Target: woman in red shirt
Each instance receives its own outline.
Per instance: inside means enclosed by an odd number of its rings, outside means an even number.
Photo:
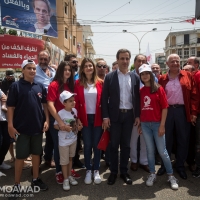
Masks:
[[[56,167],[56,180],[58,184],[62,184],[63,182],[63,176],[61,170],[59,153],[58,144],[58,130],[54,129],[54,124],[55,120],[57,121],[59,126],[60,130],[63,130],[70,131],[70,127],[64,124],[64,123],[61,119],[58,114],[59,111],[64,108],[64,105],[60,102],[59,98],[60,94],[61,93],[65,90],[72,92],[74,91],[74,87],[73,72],[72,68],[69,64],[68,62],[64,61],[65,62],[61,62],[57,69],[56,74],[53,80],[50,85],[49,84],[47,98],[48,108],[51,114],[50,119],[50,124],[49,128],[54,144],[54,159]]]
[[[166,95],[164,89],[153,80],[155,80],[150,66],[144,63],[139,69],[140,76],[141,82],[145,85],[140,90],[141,112],[141,116],[140,116],[142,132],[146,144],[147,150],[147,155],[150,173],[146,182],[146,186],[153,186],[154,181],[156,180],[155,167],[155,144],[162,159],[169,177],[168,181],[170,182],[172,189],[178,189],[177,179],[173,175],[173,171],[171,163],[170,158],[166,149],[165,140],[165,123],[167,114],[167,110],[168,106]]]
[[[85,184],[92,184],[92,177],[91,154],[93,149],[94,155],[93,163],[94,175],[94,181],[97,185],[101,183],[101,178],[99,174],[100,160],[101,151],[97,147],[102,134],[102,125],[101,102],[101,97],[102,93],[103,81],[98,77],[96,72],[96,68],[92,60],[86,57],[82,62],[80,67],[79,74],[79,80],[76,81],[75,86],[75,93],[78,95],[75,95],[76,107],[78,113],[78,117],[83,125],[82,133],[83,137],[84,147],[84,156],[85,164],[87,171],[86,170]]]

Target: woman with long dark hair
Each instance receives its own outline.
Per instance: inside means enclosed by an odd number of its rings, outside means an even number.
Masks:
[[[59,64],[59,65],[57,69],[56,74],[53,80],[49,86],[48,89],[47,101],[49,110],[51,115],[50,118],[50,124],[49,129],[53,139],[54,145],[54,159],[56,167],[56,180],[58,184],[62,184],[63,182],[63,175],[61,170],[59,154],[58,143],[58,130],[54,129],[54,125],[55,119],[58,123],[58,125],[61,131],[62,130],[70,131],[70,126],[65,125],[63,121],[61,119],[58,114],[59,111],[64,108],[63,104],[61,103],[59,99],[60,93],[61,93],[65,90],[67,91],[74,92],[74,82],[73,78],[74,76],[72,68],[69,64],[68,62],[64,61]]]
[[[99,174],[100,161],[100,157],[101,153],[97,146],[101,137],[102,133],[102,125],[101,102],[101,98],[103,85],[103,81],[98,77],[96,72],[96,68],[92,60],[88,58],[84,58],[82,62],[80,67],[79,74],[79,80],[76,81],[75,86],[75,93],[78,95],[75,95],[76,107],[78,113],[78,117],[83,125],[82,133],[83,137],[84,147],[84,156],[85,164],[87,171],[86,170],[85,184],[92,184],[92,168],[94,171],[94,184],[101,184],[101,178]],[[93,167],[91,165],[91,152],[94,152]]]

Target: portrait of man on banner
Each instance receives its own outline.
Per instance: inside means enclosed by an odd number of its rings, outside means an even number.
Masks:
[[[51,14],[51,5],[49,0],[32,0],[33,11],[34,11],[36,18],[36,23],[27,30],[33,32],[34,32],[37,34],[42,34],[51,36],[56,37],[58,36],[57,32],[54,30],[50,22]]]

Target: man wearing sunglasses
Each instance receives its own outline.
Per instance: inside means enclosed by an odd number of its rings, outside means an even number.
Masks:
[[[78,80],[79,78],[78,69],[79,65],[78,67],[78,61],[75,54],[68,54],[70,55],[66,55],[64,61],[68,61],[69,62],[71,67],[73,68],[74,72],[74,80]]]
[[[107,65],[106,61],[104,60],[99,60],[96,65],[97,73],[98,77],[102,79],[103,81],[106,75],[106,70],[108,66]]]
[[[36,67],[36,74],[34,79],[36,83],[37,82],[43,84],[46,89],[48,89],[49,84],[51,83],[55,75],[55,70],[49,66],[50,60],[50,55],[48,51],[46,50],[42,50],[38,55],[38,64]],[[49,167],[54,168],[55,168],[55,163],[52,159],[53,152],[54,146],[53,140],[49,129],[46,133],[46,141],[44,151],[44,156],[45,162]]]

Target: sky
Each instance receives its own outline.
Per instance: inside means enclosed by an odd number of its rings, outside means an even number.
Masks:
[[[185,22],[186,19],[192,19],[195,15],[195,4],[196,0],[120,0],[75,0],[76,4],[77,21],[82,25],[90,25],[93,32],[93,37],[90,38],[93,40],[93,45],[96,52],[95,58],[104,58],[110,66],[116,59],[116,54],[119,49],[124,48],[129,49],[132,55],[131,60],[132,65],[135,55],[139,53],[139,43],[136,37],[130,33],[123,33],[123,29],[133,33],[140,39],[145,34],[141,41],[141,53],[145,53],[149,42],[149,46],[154,62],[155,60],[155,53],[164,53],[165,39],[170,32],[200,29],[200,21],[196,21],[195,25]],[[147,32],[155,28],[158,30],[144,34]],[[106,22],[116,22],[114,23],[104,23]]]

